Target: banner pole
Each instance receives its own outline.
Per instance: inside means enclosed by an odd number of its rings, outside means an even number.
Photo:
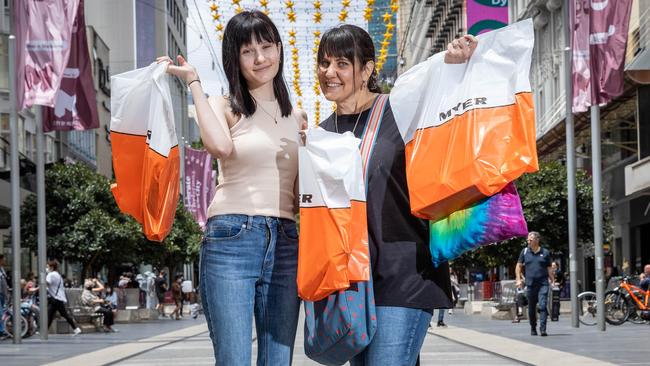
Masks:
[[[571,8],[568,2],[564,6],[564,34],[565,46],[564,50],[565,92],[565,123],[566,145],[566,163],[567,185],[568,217],[569,251],[570,296],[571,302],[571,325],[575,328],[579,328],[578,290],[577,267],[577,219],[576,196],[576,166],[574,120],[572,110],[573,91],[572,76],[572,49],[570,19],[570,14]]]
[[[18,141],[18,125],[16,89],[16,49],[15,24],[13,17],[15,6],[14,2],[10,0],[10,25],[11,33],[8,38],[9,78],[10,131],[10,143],[11,169],[10,173],[11,187],[11,226],[12,248],[13,259],[12,266],[13,271],[12,276],[13,312],[14,316],[13,320],[13,343],[18,344],[22,343],[21,331],[22,331],[22,325],[20,321],[21,295],[21,288],[20,284],[21,274],[20,220],[20,175]]]
[[[39,284],[39,304],[40,308],[39,317],[40,338],[43,340],[48,340],[48,312],[47,285],[46,278],[47,274],[46,269],[47,250],[46,243],[47,239],[46,228],[46,211],[44,155],[43,109],[39,106],[36,110],[36,145],[37,149],[36,168],[37,198],[37,247],[38,269],[39,276],[38,280]]]
[[[595,264],[596,295],[597,305],[597,321],[599,331],[606,331],[604,300],[604,292],[605,288],[604,284],[603,261],[603,240],[602,229],[603,225],[602,214],[602,198],[601,187],[602,183],[601,162],[601,152],[600,139],[601,135],[600,120],[600,110],[598,104],[590,106],[591,117],[592,170],[593,194],[593,208]]]

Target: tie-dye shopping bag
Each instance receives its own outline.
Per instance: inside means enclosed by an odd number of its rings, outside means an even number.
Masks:
[[[503,190],[492,196],[488,197],[465,209],[457,211],[445,218],[435,222],[430,222],[430,240],[429,245],[433,263],[437,267],[440,263],[454,259],[467,251],[473,250],[487,244],[494,243],[516,237],[526,236],[528,231],[519,196],[513,183],[509,183]]]

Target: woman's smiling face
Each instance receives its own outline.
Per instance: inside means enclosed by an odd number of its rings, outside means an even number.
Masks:
[[[252,43],[244,45],[240,48],[239,57],[240,69],[241,73],[246,80],[249,88],[255,88],[259,86],[273,81],[279,70],[281,45],[262,40],[260,42],[253,37]]]
[[[346,101],[354,96],[355,92],[362,85],[362,74],[360,65],[344,57],[336,57],[325,55],[319,63],[318,68],[318,77],[321,89],[327,100],[339,103]]]

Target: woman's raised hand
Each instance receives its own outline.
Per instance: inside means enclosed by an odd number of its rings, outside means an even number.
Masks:
[[[471,35],[465,35],[462,37],[454,40],[448,44],[448,47],[444,57],[444,62],[450,64],[459,64],[464,63],[469,60],[472,55],[478,44],[478,39]]]
[[[178,55],[176,58],[178,65],[175,65],[173,61],[170,57],[166,56],[162,56],[157,58],[156,63],[168,62],[167,73],[177,76],[187,84],[195,80],[199,79],[198,74],[195,68],[187,62],[182,56]]]

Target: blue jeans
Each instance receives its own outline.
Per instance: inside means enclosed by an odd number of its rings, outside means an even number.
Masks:
[[[250,365],[251,361],[253,313],[255,322],[258,346],[257,365],[291,365],[300,304],[296,286],[298,246],[296,226],[291,220],[260,216],[232,215],[219,215],[210,218],[207,223],[205,237],[201,247],[200,274],[200,288],[204,311],[213,345],[216,365]]]
[[[547,306],[548,292],[549,288],[548,281],[543,283],[535,283],[531,285],[527,285],[528,311],[528,315],[531,328],[536,328],[537,322],[537,306],[539,303],[540,311],[540,330],[545,331],[546,329],[548,311]]]
[[[429,324],[433,315],[433,310],[418,309],[399,307],[377,306],[376,311],[378,328],[373,339],[367,348],[350,361],[350,366],[411,366],[415,365],[425,338]]]
[[[447,309],[441,309],[443,308],[437,310],[439,311],[438,315],[438,322],[443,322],[444,320],[445,311],[447,311]]]

